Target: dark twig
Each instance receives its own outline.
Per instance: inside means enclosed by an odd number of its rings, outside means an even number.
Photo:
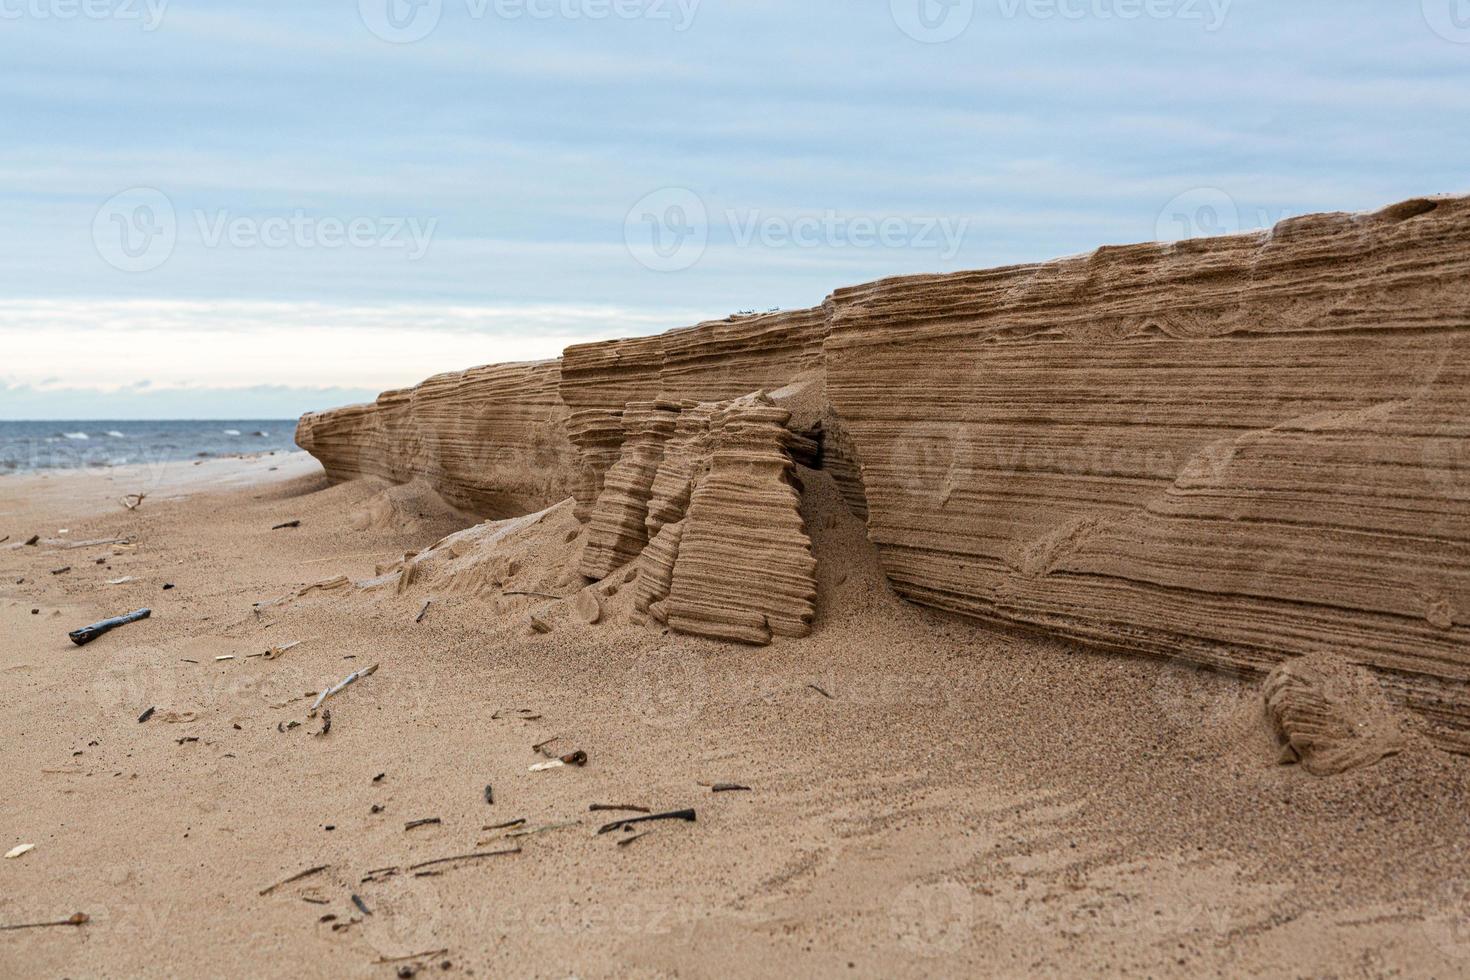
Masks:
[[[521,852],[521,848],[517,846],[510,849],[504,849],[495,851],[475,852],[437,859],[410,866],[407,870],[413,872],[439,865],[464,860],[475,860],[498,856],[517,854]]]
[[[629,811],[644,814],[651,814],[651,809],[646,807],[631,805],[617,805],[593,804],[589,806],[589,812],[614,811]]]
[[[696,822],[696,811],[692,808],[616,821],[605,825],[598,830],[599,835],[629,826],[646,822],[674,819],[692,822]]]
[[[87,644],[116,628],[147,618],[151,615],[151,610],[145,608],[126,615],[101,621],[69,633],[69,637],[75,645],[80,646]]]
[[[328,869],[330,865],[324,865],[311,868],[285,879],[260,891],[259,894],[263,896],[267,895],[281,887],[314,875]]]
[[[527,818],[519,818],[506,822],[482,827],[482,831],[492,831],[509,829],[521,826],[527,823]]]
[[[625,837],[617,841],[617,846],[624,847],[644,836],[646,836],[652,831],[645,831]]]
[[[362,898],[355,893],[351,895],[351,900],[356,907],[366,916],[370,916],[374,913],[366,906]]]
[[[535,597],[556,600],[563,600],[569,597],[539,592],[525,591],[510,591],[508,592],[503,592],[502,595],[509,596],[514,596]]]
[[[426,600],[414,621],[417,624],[423,621],[430,607],[432,600]]]
[[[301,520],[297,519],[273,526],[272,530],[288,529],[293,528],[297,528],[301,526]]]
[[[716,793],[738,791],[752,791],[751,787],[739,784],[731,783],[721,783],[711,786],[711,792]]]
[[[0,926],[0,931],[6,931],[63,926],[82,926],[91,920],[87,914],[78,912],[64,920],[30,923],[7,925]]]
[[[145,723],[156,713],[156,707],[150,707],[142,713],[138,719],[139,724]]]
[[[405,831],[410,831],[419,827],[433,825],[438,825],[442,824],[442,819],[437,817],[432,818],[428,818],[411,821],[405,824]]]
[[[833,699],[833,696],[821,687],[815,684],[808,684],[807,687],[817,692],[828,699]]]
[[[448,948],[444,948],[435,950],[395,957],[381,957],[374,962],[378,965],[381,965],[436,957],[449,953]]]
[[[392,877],[400,873],[400,869],[396,866],[392,866],[371,870],[365,873],[360,880],[360,883],[374,883],[381,880]]]

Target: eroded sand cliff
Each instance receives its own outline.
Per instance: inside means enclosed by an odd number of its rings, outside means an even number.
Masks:
[[[1366,667],[1388,693],[1417,710],[1443,745],[1470,749],[1470,198],[1412,200],[1370,215],[1330,214],[1289,220],[1267,234],[1114,248],[1044,264],[894,279],[838,290],[819,308],[718,320],[658,336],[574,346],[557,362],[470,369],[361,405],[303,417],[297,439],[339,480],[367,474],[402,482],[421,476],[452,504],[492,517],[528,511],[571,496],[588,536],[579,572],[595,581],[638,568],[638,609],[677,630],[752,643],[805,634],[813,621],[815,572],[793,464],[827,470],[867,529],[892,586],[909,600],[988,620],[1034,628],[1104,646],[1260,674],[1293,657]]]

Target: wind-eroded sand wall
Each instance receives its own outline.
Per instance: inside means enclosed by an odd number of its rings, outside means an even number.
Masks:
[[[567,410],[559,395],[560,360],[538,362],[494,365],[434,376],[414,388],[385,392],[373,403],[303,415],[298,425],[297,443],[321,461],[329,477],[336,481],[369,476],[400,483],[424,477],[450,504],[484,516],[509,516],[535,510],[565,498],[570,493],[576,453],[566,434]]]
[[[627,404],[718,402],[804,378],[821,399],[825,460],[868,527],[894,588],[915,602],[1121,648],[1260,673],[1286,657],[1320,653],[1373,667],[1379,679],[1458,740],[1470,721],[1470,198],[1415,200],[1369,215],[1320,215],[1291,220],[1259,235],[1113,248],[1044,264],[887,280],[837,291],[821,309],[732,318],[652,337],[573,346],[558,363],[476,369],[382,396],[377,403],[304,417],[299,440],[334,476],[428,477],[450,500],[477,508],[576,494],[580,518],[594,523],[608,473],[622,457]],[[658,485],[657,460],[640,460],[638,487]],[[619,482],[616,506],[645,507]]]
[[[1323,651],[1374,667],[1420,710],[1461,726],[1470,717],[1470,339],[1470,199],[1409,201],[1373,215],[1318,215],[1285,222],[1268,234],[1101,250],[1087,256],[989,271],[895,279],[838,291],[828,302],[827,391],[857,445],[869,507],[869,534],[896,589],[912,600],[984,618],[1032,626],[1109,646],[1259,671],[1287,656]]]

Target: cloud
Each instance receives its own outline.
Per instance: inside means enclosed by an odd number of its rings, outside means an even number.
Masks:
[[[355,306],[267,301],[86,301],[80,300],[0,300],[0,346],[7,354],[0,366],[0,381],[41,393],[52,391],[119,392],[147,387],[172,390],[253,390],[264,384],[299,389],[339,386],[376,391],[414,384],[433,373],[487,363],[554,358],[570,343],[655,332],[692,322],[688,315],[652,314],[599,306]]]

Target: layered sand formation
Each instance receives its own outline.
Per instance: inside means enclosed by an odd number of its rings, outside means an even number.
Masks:
[[[483,516],[508,516],[538,509],[567,496],[573,486],[575,451],[567,436],[568,412],[559,395],[561,361],[493,365],[433,376],[415,388],[384,392],[375,403],[304,415],[298,425],[296,443],[316,456],[334,481],[370,476],[403,484],[420,477],[453,505]]]
[[[1370,215],[1330,214],[1290,220],[1266,234],[1115,248],[1043,264],[883,281],[837,291],[818,309],[731,318],[652,337],[572,346],[560,362],[476,369],[382,396],[377,404],[305,416],[298,439],[335,477],[425,478],[448,502],[493,516],[570,497],[588,535],[579,571],[595,581],[637,567],[637,605],[676,630],[752,642],[803,634],[814,620],[813,567],[791,471],[795,461],[827,470],[866,527],[893,588],[914,602],[1112,647],[1254,674],[1305,655],[1368,668],[1387,695],[1419,711],[1443,745],[1470,749],[1470,281],[1470,199],[1413,200]]]

